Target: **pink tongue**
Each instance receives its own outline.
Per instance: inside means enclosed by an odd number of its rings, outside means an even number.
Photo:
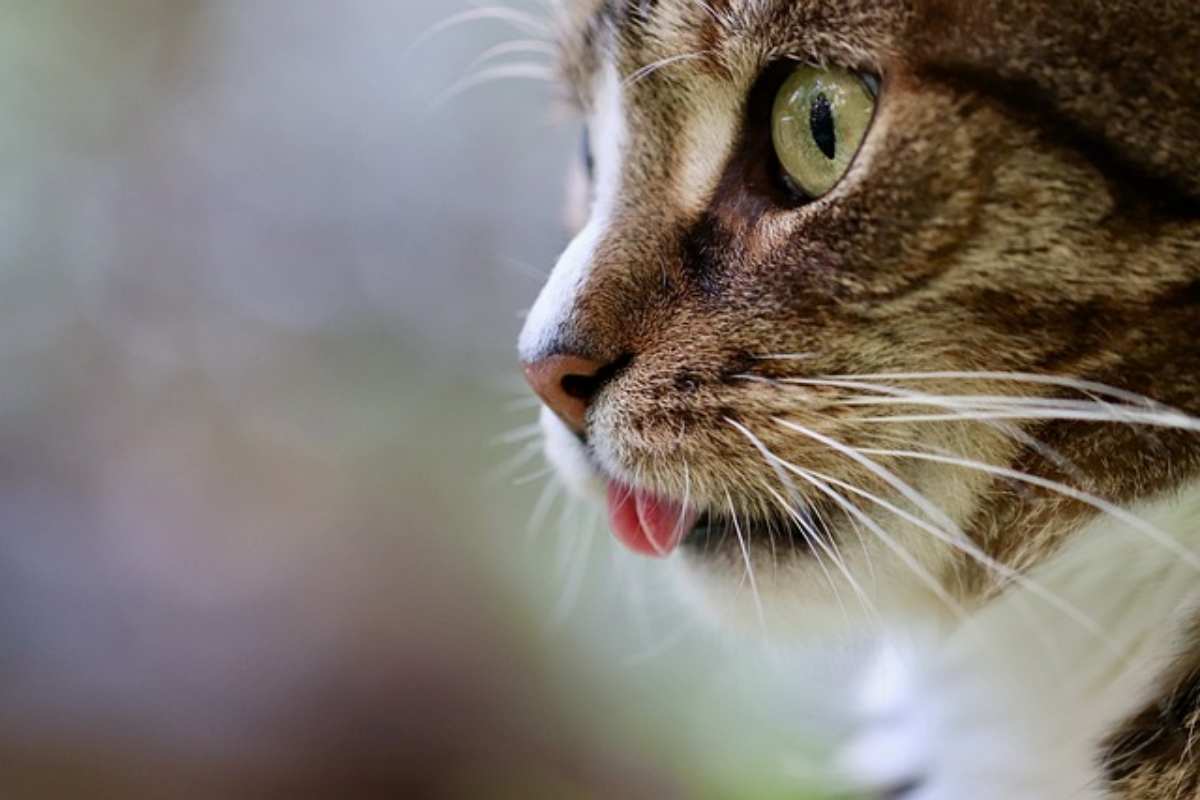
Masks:
[[[698,514],[676,503],[615,483],[610,483],[607,490],[608,508],[611,525],[618,539],[636,553],[654,557],[667,557],[677,549],[685,536],[694,526],[698,518]]]

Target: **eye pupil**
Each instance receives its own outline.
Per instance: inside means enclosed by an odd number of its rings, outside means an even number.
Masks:
[[[823,197],[834,189],[849,172],[872,124],[877,104],[876,95],[865,78],[852,71],[836,68],[828,69],[802,64],[793,68],[777,91],[771,114],[771,136],[780,175],[779,185],[788,202],[803,204]]]
[[[835,160],[837,152],[837,137],[832,106],[825,93],[820,92],[815,95],[810,108],[810,128],[813,139],[820,151],[830,160]]]

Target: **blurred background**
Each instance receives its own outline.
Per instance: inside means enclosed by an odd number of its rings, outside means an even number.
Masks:
[[[520,382],[513,348],[521,317],[564,242],[562,177],[578,148],[579,127],[556,112],[538,0],[491,12],[461,0],[0,0],[0,144],[6,177],[0,187],[0,777],[5,798],[530,797],[806,797],[831,741],[828,681],[785,668],[756,642],[717,635],[676,605],[660,570],[619,553],[593,511],[573,508],[548,479],[530,427],[536,412]]]

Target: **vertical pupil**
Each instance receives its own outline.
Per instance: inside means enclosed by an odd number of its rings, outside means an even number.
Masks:
[[[810,127],[814,141],[822,153],[830,160],[835,160],[837,149],[837,140],[832,108],[827,96],[823,92],[817,94],[812,102],[810,110]]]

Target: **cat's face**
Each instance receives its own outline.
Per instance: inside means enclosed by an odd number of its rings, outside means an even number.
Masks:
[[[945,607],[968,601],[1042,558],[1095,506],[1042,484],[1011,480],[1010,469],[1123,502],[1169,486],[1194,469],[1196,448],[1190,434],[1147,435],[1099,420],[1145,408],[1133,396],[1069,386],[1065,378],[1115,385],[1194,410],[1200,390],[1200,202],[1200,122],[1196,25],[1182,25],[1189,3],[1022,2],[738,0],[579,1],[563,12],[563,71],[587,120],[592,164],[588,220],[557,266],[520,336],[520,353],[536,386],[557,412],[544,412],[549,455],[570,483],[606,490],[615,529],[634,548],[673,552],[716,593],[748,599],[747,566],[760,593],[806,605],[822,600],[895,606],[934,598]],[[799,69],[849,85],[859,107],[830,122],[828,108],[806,104],[798,116],[819,150],[843,159],[830,188],[798,189],[778,135],[780,99]]]

